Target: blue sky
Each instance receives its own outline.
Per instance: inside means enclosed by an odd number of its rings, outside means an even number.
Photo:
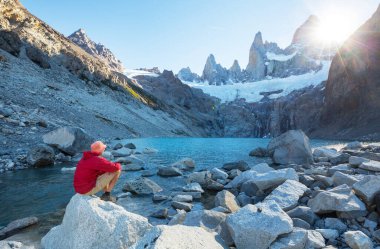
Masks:
[[[204,0],[67,0],[63,1],[41,0],[20,0],[30,12],[46,22],[54,28],[65,35],[69,35],[79,28],[83,28],[92,40],[103,43],[114,52],[127,68],[151,67],[157,66],[161,69],[170,69],[176,73],[180,68],[188,66],[194,71],[200,74],[208,55],[213,52],[217,61],[227,68],[231,66],[234,59],[238,59],[241,66],[244,69],[248,61],[248,51],[256,32],[261,30],[264,40],[277,42],[281,47],[286,47],[291,41],[295,29],[303,23],[313,13],[322,19],[329,15],[338,16],[353,31],[368,19],[375,11],[379,4],[380,0]]]

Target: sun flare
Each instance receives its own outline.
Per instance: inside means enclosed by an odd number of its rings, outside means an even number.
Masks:
[[[315,34],[315,38],[322,42],[329,43],[338,43],[342,42],[348,38],[352,31],[352,27],[349,21],[349,16],[346,14],[333,13],[329,13],[324,16],[320,17],[320,22]]]

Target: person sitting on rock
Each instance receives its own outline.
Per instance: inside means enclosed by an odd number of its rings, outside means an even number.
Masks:
[[[80,194],[87,195],[93,195],[97,193],[102,190],[105,191],[101,197],[102,200],[116,202],[116,198],[110,194],[116,183],[120,175],[121,171],[121,165],[118,163],[113,163],[102,157],[103,152],[106,148],[106,145],[100,141],[95,141],[91,146],[91,151],[85,151],[75,170],[74,179],[73,185],[76,192]]]

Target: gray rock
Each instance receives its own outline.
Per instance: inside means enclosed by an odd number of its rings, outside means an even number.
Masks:
[[[221,241],[218,241],[214,234],[209,232],[202,228],[198,227],[178,225],[170,226],[160,225],[153,228],[149,231],[134,245],[129,248],[134,249],[143,249],[147,248],[152,249],[165,249],[189,248],[210,249],[225,249],[229,248]]]
[[[230,245],[234,244],[225,221],[227,216],[225,213],[209,210],[199,210],[197,211],[192,211],[186,214],[185,218],[180,224],[188,226],[193,226],[200,227],[210,232],[215,232],[219,234],[221,238],[225,241],[226,244]]]
[[[208,190],[216,191],[220,191],[224,189],[224,185],[218,182],[211,179],[210,178],[207,182],[207,185],[204,187]]]
[[[156,218],[162,219],[166,219],[168,216],[168,209],[166,208],[162,209],[161,209],[151,214],[150,216]]]
[[[114,157],[126,157],[131,155],[132,154],[132,150],[131,150],[127,148],[122,147],[122,148],[116,150],[111,152]]]
[[[91,144],[95,140],[89,136],[83,129],[74,127],[62,127],[43,135],[43,142],[49,145],[56,147],[63,152],[72,156],[89,149]]]
[[[31,148],[28,152],[27,157],[26,159],[28,164],[34,167],[39,167],[50,166],[54,165],[55,154],[53,148],[47,145],[41,144],[40,144]]]
[[[20,231],[20,230],[35,224],[38,222],[38,218],[36,217],[28,217],[24,218],[13,221],[10,223],[5,227],[0,230],[0,240],[2,240]]]
[[[339,237],[339,231],[334,229],[316,229],[316,231],[320,233],[326,240],[334,240]]]
[[[249,169],[249,168],[248,164],[244,161],[236,161],[238,162],[233,162],[224,164],[222,167],[224,169],[228,171],[230,170],[237,169],[241,171],[245,171]]]
[[[144,154],[154,154],[158,152],[159,151],[153,148],[144,148],[142,152]]]
[[[252,204],[252,202],[251,198],[244,193],[240,193],[236,198],[241,207],[243,207],[248,204]]]
[[[193,159],[189,158],[184,158],[180,160],[171,165],[171,166],[176,167],[182,170],[191,170],[195,168],[195,161]]]
[[[308,233],[307,240],[307,244],[306,248],[322,248],[326,246],[324,237],[318,232],[314,230],[308,230],[307,233]]]
[[[11,116],[14,112],[12,109],[8,108],[4,108],[0,107],[0,115],[4,116],[2,117],[6,117],[6,118]]]
[[[315,224],[314,223],[318,218],[318,217],[311,209],[311,208],[304,206],[299,206],[287,212],[288,215],[292,218],[298,218],[303,220],[307,222],[311,225]]]
[[[267,249],[276,238],[280,235],[292,232],[293,226],[291,218],[274,202],[269,202],[264,204],[251,205],[247,205],[236,212],[228,216],[226,222],[231,234],[237,248],[242,249],[248,249],[252,248],[259,249]]]
[[[362,232],[360,231],[348,231],[343,234],[343,235],[345,242],[353,249],[373,249],[373,244],[370,238]]]
[[[366,211],[365,204],[357,197],[353,194],[352,189],[348,186],[344,184],[327,191],[323,191],[318,194],[313,198],[309,200],[308,205],[315,213],[320,213],[320,214],[333,212],[337,211],[342,212]]]
[[[297,206],[299,198],[303,196],[304,193],[308,188],[300,182],[292,180],[286,180],[285,182],[272,191],[272,193],[264,199],[264,203],[270,201],[274,201],[285,211],[287,211]]]
[[[348,143],[345,147],[345,149],[352,150],[363,148],[363,144],[362,143],[358,141],[356,141]]]
[[[217,168],[213,168],[210,172],[211,172],[211,178],[214,180],[220,179],[225,180],[228,178],[228,174],[225,172]]]
[[[271,156],[272,154],[273,161],[278,164],[289,164],[293,163],[298,164],[308,164],[313,162],[313,158],[310,146],[308,137],[300,130],[290,130],[277,137],[272,139],[268,145],[268,151]]]
[[[141,165],[131,164],[127,164],[129,165],[123,165],[122,168],[123,171],[139,171],[144,169],[145,168]]]
[[[144,177],[148,177],[153,176],[158,172],[154,169],[147,169],[149,170],[144,170],[141,172],[141,176]]]
[[[124,146],[120,143],[118,143],[113,146],[113,150],[117,150],[122,148]]]
[[[345,184],[351,187],[357,182],[359,181],[357,178],[351,175],[345,174],[338,171],[337,172],[336,171],[332,177],[333,183],[336,187],[337,186]]]
[[[258,147],[256,148],[249,153],[249,156],[256,157],[266,157],[268,156],[268,152],[266,148]]]
[[[371,161],[362,162],[359,166],[359,168],[371,171],[380,172],[380,163],[379,161],[369,160]]]
[[[226,208],[231,212],[235,212],[240,208],[238,204],[237,203],[235,196],[230,192],[226,190],[224,190],[222,191],[217,193],[217,194],[215,197],[215,205],[216,207],[220,206]]]
[[[129,156],[123,157],[119,157],[114,161],[116,162],[128,164],[140,165],[142,166],[146,163],[135,155],[131,155]],[[129,149],[123,148],[123,149],[120,150],[124,151],[124,155],[125,154],[127,154],[131,152],[131,151],[128,152]],[[122,153],[121,153],[118,155],[123,154],[123,153]]]
[[[210,210],[214,211],[219,212],[227,214],[231,213],[230,212],[228,209],[220,206],[216,207],[215,207]]]
[[[335,165],[340,164],[344,164],[349,162],[349,159],[350,155],[346,153],[343,153],[337,156],[333,157],[330,158],[330,162]]]
[[[168,195],[158,194],[157,193],[153,195],[152,200],[155,201],[163,201],[168,199],[170,197],[166,196]]]
[[[307,239],[307,231],[303,229],[295,228],[294,228],[292,232],[288,234],[282,235],[279,236],[276,241],[272,243],[269,249],[304,249],[306,245]]]
[[[350,156],[349,159],[349,164],[353,166],[357,166],[356,167],[363,163],[364,162],[366,162],[371,161],[369,159],[361,157],[355,156]]]
[[[340,220],[341,219],[335,218],[326,218],[324,221],[324,225],[326,229],[331,229],[338,230],[340,234],[341,233],[345,232],[347,229],[347,225]]]
[[[123,191],[126,191],[141,195],[153,194],[159,192],[163,190],[158,184],[151,180],[147,178],[141,177],[138,178],[133,180],[127,181],[123,188]]]
[[[61,225],[54,227],[42,238],[41,243],[42,247],[46,249],[54,249],[67,248],[76,249],[91,248],[95,249],[112,248],[129,248],[139,240],[152,227],[149,223],[147,219],[139,215],[128,212],[122,207],[112,203],[102,201],[98,198],[76,194],[70,201],[66,208],[65,214]]]
[[[380,176],[365,176],[362,180],[357,182],[358,183],[353,184],[353,188],[355,192],[363,201],[369,205],[373,203],[375,195],[379,193],[380,193]]]
[[[184,192],[197,192],[204,193],[204,191],[199,183],[195,182],[191,183],[190,183],[186,185],[182,188]]]
[[[252,197],[256,195],[257,191],[259,190],[257,186],[254,181],[255,180],[249,180],[251,181],[244,182],[242,185],[240,190],[248,196]]]
[[[160,167],[158,170],[157,174],[161,176],[168,177],[180,176],[184,174],[178,168],[170,166],[166,166],[168,167]]]
[[[333,149],[324,148],[320,147],[322,148],[318,148],[314,149],[313,154],[314,157],[325,157],[329,159],[333,157],[339,156],[341,154],[337,152],[337,151]]]
[[[241,171],[237,169],[234,169],[228,172],[228,175],[229,173],[228,179],[233,179],[238,176],[242,173]]]
[[[339,172],[347,174],[352,174],[353,170],[348,164],[341,164],[339,165],[333,166],[328,169],[328,175],[332,176],[335,172]]]
[[[177,195],[190,195],[194,198],[192,199],[200,199],[202,195],[202,193],[200,192],[187,192],[175,191],[170,194],[173,197]]]
[[[128,143],[124,145],[124,147],[129,149],[134,150],[136,149],[136,146],[132,143]]]
[[[193,201],[193,197],[190,195],[176,195],[173,199],[173,201],[180,202],[191,202]]]
[[[191,203],[181,202],[177,201],[173,201],[171,204],[173,208],[174,207],[176,209],[184,210],[188,212],[189,210],[190,212],[193,206]]]
[[[297,218],[292,218],[294,228],[295,227],[305,229],[307,230],[310,229],[311,225],[305,221],[301,219]]]
[[[199,172],[195,172],[190,174],[189,175],[187,179],[188,184],[189,183],[193,183],[194,182],[198,183],[203,187],[207,186],[208,183],[211,178],[211,173],[208,171],[203,171]]]

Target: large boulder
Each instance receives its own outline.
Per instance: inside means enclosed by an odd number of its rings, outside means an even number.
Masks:
[[[43,144],[39,144],[30,149],[28,152],[26,160],[27,160],[28,164],[34,167],[41,167],[54,165],[55,154],[53,148],[47,145]]]
[[[292,180],[286,180],[285,182],[272,191],[272,193],[264,199],[264,202],[273,201],[274,201],[285,211],[287,211],[297,206],[299,198],[302,197],[305,192],[308,188],[300,182]]]
[[[226,222],[231,234],[237,248],[242,249],[249,249],[253,248],[258,249],[267,249],[271,244],[280,235],[292,232],[293,228],[293,223],[290,217],[274,202],[269,202],[265,203],[261,203],[254,205],[249,204],[228,216]]]
[[[56,147],[61,151],[72,156],[89,149],[92,142],[94,141],[83,129],[74,127],[62,127],[43,135],[43,142],[49,145]]]
[[[313,162],[313,157],[310,146],[308,138],[303,131],[299,130],[290,130],[277,137],[272,139],[268,145],[268,152],[272,157],[274,162],[278,164],[292,164],[290,163],[299,164],[308,164]]]
[[[372,176],[365,176],[362,180],[357,182],[358,183],[353,184],[353,190],[354,188],[356,194],[365,202],[369,205],[373,204],[374,198],[379,192],[380,194],[380,176],[374,176],[370,175]]]
[[[343,212],[347,213],[351,212],[355,213],[356,212],[365,212],[366,208],[365,204],[355,195],[350,187],[345,184],[334,188],[327,191],[323,191],[318,194],[313,198],[308,201],[308,205],[313,211],[313,212],[321,214],[325,213],[338,212]]]
[[[38,218],[36,217],[27,217],[25,218],[24,218],[13,221],[10,223],[5,227],[1,229],[0,230],[0,240],[4,239],[20,231],[20,230],[35,224],[38,222]]]
[[[211,233],[202,228],[198,227],[186,226],[180,225],[168,226],[164,225],[160,225],[153,228],[145,234],[143,238],[139,240],[136,244],[127,248],[136,249],[176,249],[180,248],[199,249],[219,249],[228,248],[221,239],[217,237],[215,233]],[[106,248],[114,248],[112,247],[103,247]]]
[[[158,184],[151,180],[147,178],[143,177],[139,177],[139,178],[129,181],[127,181],[123,188],[123,191],[126,191],[131,192],[135,194],[142,194],[140,195],[153,194],[159,192],[163,190]]]
[[[66,208],[65,214],[61,225],[52,228],[42,239],[41,244],[44,249],[77,249],[90,248],[94,249],[113,248],[129,248],[139,240],[152,227],[146,218],[139,215],[128,212],[122,207],[110,202],[105,202],[97,198],[76,194],[70,201]]]
[[[229,210],[230,212],[234,212],[238,210],[240,208],[238,204],[237,203],[235,196],[230,192],[226,190],[224,190],[222,191],[217,193],[217,194],[215,197],[215,205],[216,207],[220,206],[225,208]]]

